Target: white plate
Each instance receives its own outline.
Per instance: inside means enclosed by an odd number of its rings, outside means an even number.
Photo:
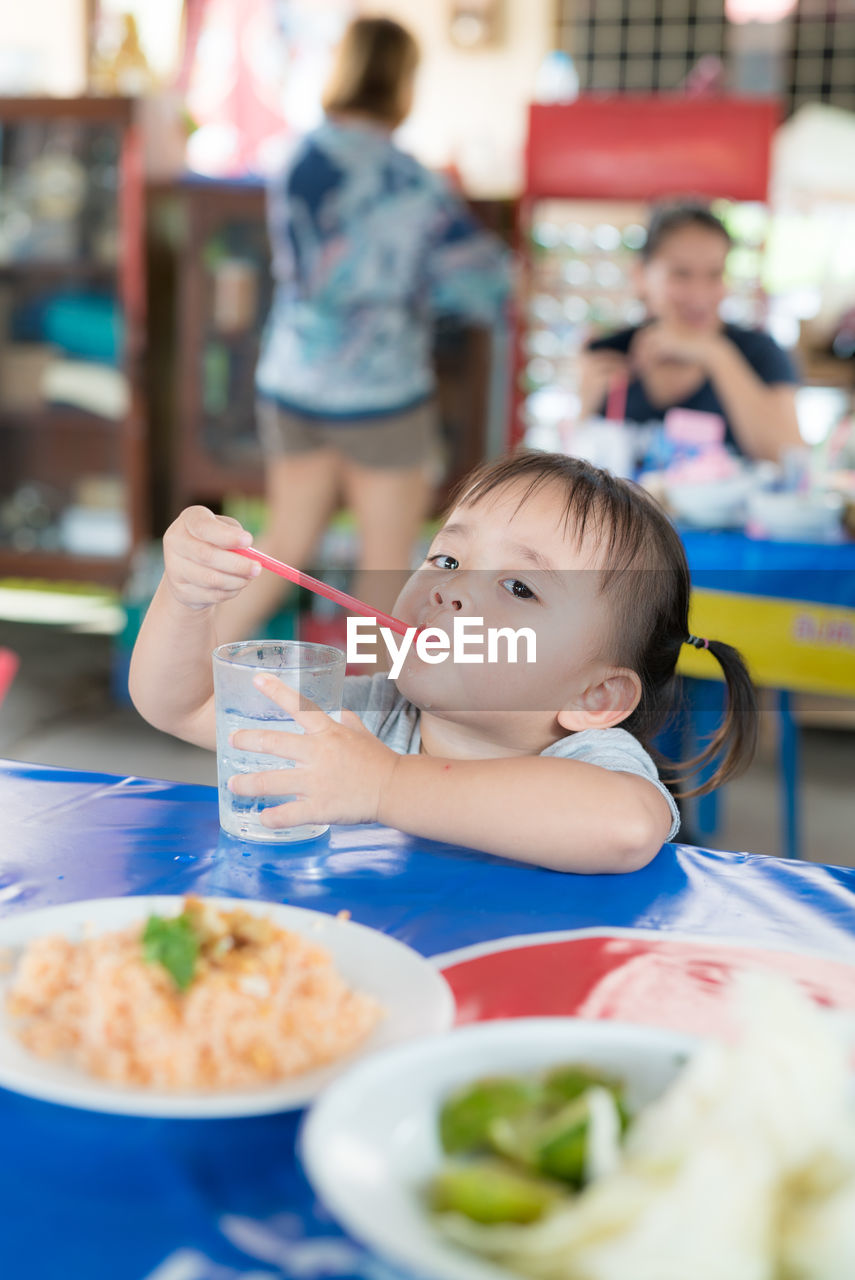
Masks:
[[[205,901],[220,909],[241,909],[270,918],[274,923],[328,949],[347,984],[376,998],[387,1014],[358,1049],[327,1066],[257,1089],[188,1094],[160,1092],[112,1085],[75,1069],[33,1056],[12,1034],[4,1000],[13,975],[6,972],[0,981],[0,1085],[31,1096],[71,1106],[126,1115],[191,1118],[222,1118],[272,1113],[302,1107],[352,1063],[375,1050],[448,1029],[454,1018],[454,1000],[447,983],[431,964],[406,945],[371,928],[321,912],[261,901],[206,897]],[[185,897],[161,895],[91,900],[16,915],[0,920],[0,947],[16,950],[39,936],[55,932],[77,941],[87,927],[98,933],[119,929],[153,915],[179,915]]]
[[[757,481],[750,472],[742,472],[734,476],[700,483],[666,481],[665,488],[666,500],[675,513],[678,521],[700,529],[730,528],[741,527],[745,519],[746,505]]]
[[[520,1073],[575,1062],[598,1068],[626,1082],[628,1106],[635,1110],[662,1094],[699,1042],[691,1037],[637,1025],[566,1018],[498,1020],[466,1027],[429,1041],[400,1046],[353,1068],[326,1091],[309,1113],[301,1131],[300,1150],[305,1169],[317,1193],[346,1230],[391,1260],[438,1280],[507,1280],[508,1273],[447,1242],[435,1227],[424,1204],[424,1188],[443,1160],[437,1133],[438,1114],[444,1098],[457,1087],[483,1076]]]

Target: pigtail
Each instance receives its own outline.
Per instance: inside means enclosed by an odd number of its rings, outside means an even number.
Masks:
[[[673,773],[673,782],[682,784],[717,757],[722,757],[713,775],[701,785],[686,791],[680,790],[676,794],[682,799],[706,794],[744,771],[751,763],[756,748],[759,718],[756,691],[747,668],[740,654],[734,647],[719,641],[709,641],[690,636],[688,642],[700,648],[707,648],[720,664],[726,685],[726,705],[724,720],[702,752],[684,763]]]

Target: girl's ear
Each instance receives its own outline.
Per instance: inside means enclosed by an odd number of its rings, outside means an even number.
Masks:
[[[558,723],[570,732],[577,732],[582,730],[613,727],[621,723],[629,717],[641,700],[641,682],[637,673],[627,668],[609,670],[600,682],[589,686],[573,703],[561,709],[557,714]]]

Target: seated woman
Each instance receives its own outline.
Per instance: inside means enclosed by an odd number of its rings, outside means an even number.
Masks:
[[[687,203],[663,207],[652,218],[638,268],[638,286],[650,316],[644,323],[590,342],[582,358],[580,418],[603,412],[608,389],[614,377],[628,377],[625,419],[640,423],[662,418],[667,410],[677,407],[718,414],[725,420],[725,443],[748,458],[778,460],[783,449],[801,444],[795,408],[796,370],[789,356],[767,333],[721,322],[718,309],[725,295],[725,262],[732,242],[726,228],[704,205]]]

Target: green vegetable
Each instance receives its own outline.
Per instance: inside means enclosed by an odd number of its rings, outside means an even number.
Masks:
[[[174,918],[164,918],[154,915],[150,916],[146,923],[142,938],[144,960],[151,964],[159,963],[169,973],[179,990],[186,991],[193,979],[200,948],[200,942],[189,915],[185,913]]]
[[[499,1155],[533,1172],[540,1173],[580,1186],[584,1179],[584,1174],[589,1117],[587,1098],[583,1095],[557,1112],[547,1113],[529,1113],[510,1118],[501,1116],[489,1125],[488,1136],[490,1144]]]
[[[506,1222],[528,1223],[538,1219],[563,1196],[561,1189],[547,1183],[489,1161],[480,1161],[460,1165],[450,1164],[435,1179],[432,1188],[432,1202],[435,1210],[457,1212],[484,1225]]]
[[[596,1100],[594,1094],[599,1093],[601,1101],[611,1102],[614,1107],[614,1141],[619,1135],[619,1113],[611,1091],[594,1086],[558,1111],[525,1114],[512,1118],[498,1118],[489,1127],[488,1136],[491,1146],[501,1156],[528,1171],[581,1188],[589,1178],[592,1107]],[[606,1136],[605,1141],[608,1148],[610,1139]]]
[[[546,1075],[544,1082],[545,1093],[549,1101],[559,1104],[572,1101],[593,1086],[612,1087],[612,1083],[604,1078],[602,1074],[581,1066],[572,1065],[555,1068]]]
[[[621,1133],[625,1132],[630,1122],[631,1116],[626,1106],[623,1085],[617,1081],[604,1076],[597,1071],[584,1067],[568,1066],[556,1068],[547,1075],[544,1082],[544,1092],[547,1105],[554,1104],[559,1105],[574,1100],[591,1087],[601,1087],[607,1089],[614,1098],[621,1124]]]
[[[585,1179],[586,1156],[590,1119],[590,1113],[587,1097],[583,1094],[543,1125],[535,1135],[534,1150],[535,1167],[543,1173],[581,1187]]]
[[[445,1151],[450,1154],[487,1148],[490,1125],[498,1119],[517,1116],[536,1105],[540,1092],[540,1086],[530,1081],[511,1078],[483,1079],[453,1095],[442,1107],[439,1120],[440,1140]]]
[[[619,1129],[627,1124],[622,1083],[584,1066],[566,1065],[537,1076],[487,1078],[475,1081],[445,1100],[438,1119],[441,1143],[446,1152],[483,1158],[448,1162],[432,1184],[432,1201],[435,1211],[454,1211],[482,1224],[534,1222],[558,1201],[565,1201],[618,1158]]]

